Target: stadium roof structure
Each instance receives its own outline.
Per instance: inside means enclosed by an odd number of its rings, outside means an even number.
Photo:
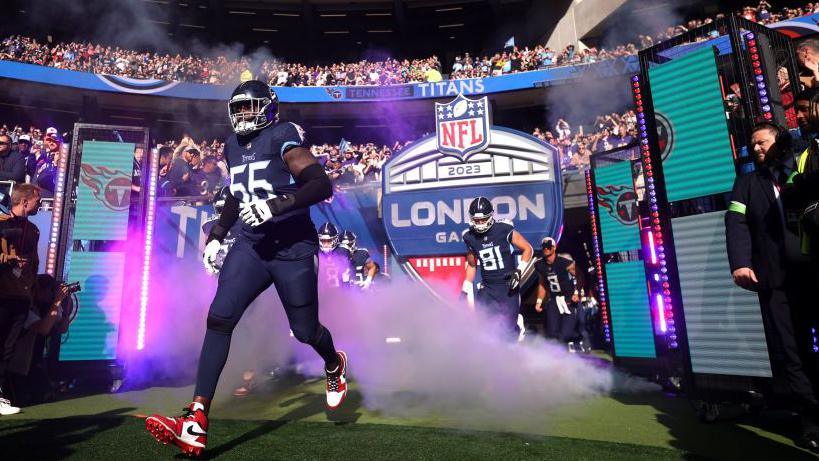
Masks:
[[[365,58],[438,56],[443,61],[463,52],[486,53],[501,50],[508,39],[514,35],[517,43],[534,43],[547,35],[568,9],[571,0],[540,2],[532,0],[358,0],[354,2],[337,0],[139,0],[112,2],[104,0],[6,0],[8,14],[0,20],[1,30],[46,38],[47,34],[58,40],[88,40],[131,48],[161,51],[191,51],[189,43],[196,42],[206,49],[217,44],[240,44],[246,52],[258,47],[266,47],[277,57],[311,63],[316,63]]]

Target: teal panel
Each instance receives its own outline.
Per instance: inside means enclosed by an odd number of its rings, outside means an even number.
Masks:
[[[677,253],[678,265],[692,369],[696,373],[765,377],[771,377],[771,367],[760,307],[756,293],[739,288],[733,282],[727,255],[724,221],[725,211],[672,219],[672,226],[676,248],[685,250]]]
[[[665,147],[663,164],[668,198],[670,202],[725,192],[731,190],[735,176],[734,161],[723,103],[722,93],[713,48],[707,47],[650,69],[648,73],[658,129],[667,134],[661,137],[661,145]]]
[[[637,205],[632,176],[631,162],[626,161],[594,169],[595,184],[602,237],[603,253],[611,253],[632,250],[640,248],[641,244],[638,226]]]
[[[133,167],[133,155],[135,147],[134,143],[122,143],[91,141],[85,141],[82,146],[80,178],[77,194],[76,216],[73,231],[73,238],[77,240],[124,240],[127,236],[130,199],[130,191]]]
[[[619,263],[609,263],[605,265],[605,270],[609,301],[609,307],[613,332],[613,337],[615,352],[618,357],[649,358],[656,358],[653,329],[645,276],[644,265],[642,261],[634,261]]]
[[[79,307],[77,317],[71,325],[67,339],[60,349],[60,361],[67,361],[116,359],[116,354],[122,297],[125,254],[120,252],[73,252],[68,280],[80,282],[82,290],[78,293]]]

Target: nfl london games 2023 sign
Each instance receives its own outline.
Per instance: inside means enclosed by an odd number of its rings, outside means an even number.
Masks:
[[[468,205],[475,197],[485,196],[493,202],[497,219],[511,219],[517,230],[531,242],[537,242],[546,235],[557,236],[561,229],[563,203],[560,171],[556,149],[527,134],[507,128],[492,126],[488,97],[472,100],[460,95],[449,104],[435,104],[436,134],[420,139],[393,158],[385,165],[382,178],[383,185],[382,213],[386,234],[394,252],[402,262],[422,258],[433,261],[440,267],[446,263],[462,272],[462,265],[450,263],[454,257],[463,256],[466,250],[461,238],[461,232],[469,226]],[[404,262],[403,267],[414,276],[418,276],[415,265]]]

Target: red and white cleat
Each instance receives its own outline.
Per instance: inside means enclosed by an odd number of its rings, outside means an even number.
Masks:
[[[343,402],[348,390],[346,375],[348,361],[346,353],[342,351],[337,351],[339,359],[339,364],[336,370],[332,371],[326,371],[326,397],[327,407],[331,410],[337,409]]]
[[[167,417],[159,415],[152,415],[146,419],[146,428],[156,440],[164,444],[172,443],[181,449],[182,453],[193,456],[200,456],[207,442],[208,419],[204,412],[204,407],[201,403],[193,402],[188,408],[184,409],[185,413],[181,416],[173,417]]]

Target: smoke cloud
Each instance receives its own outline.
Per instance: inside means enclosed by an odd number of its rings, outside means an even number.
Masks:
[[[525,414],[547,423],[549,410],[590,398],[616,392],[637,392],[656,389],[654,385],[620,374],[604,362],[567,353],[564,346],[536,338],[517,344],[507,339],[501,326],[460,304],[441,301],[430,295],[423,287],[397,274],[394,281],[364,292],[322,286],[320,290],[320,318],[332,333],[337,348],[346,351],[350,358],[350,376],[367,409],[398,417],[439,416],[459,427],[470,427],[476,417],[492,416],[491,424],[499,428],[520,423]],[[154,297],[143,366],[129,368],[129,387],[155,384],[162,380],[185,384],[193,381],[204,331],[206,315],[216,280],[202,276],[202,269],[182,266],[176,261],[153,274],[162,281],[161,296]],[[274,367],[297,363],[307,376],[323,376],[323,363],[313,350],[290,337],[284,312],[273,288],[253,303],[234,332],[229,360],[221,378],[216,399],[221,401],[240,382],[242,371],[253,369],[261,376]],[[173,338],[173,347],[162,347],[163,338]]]

